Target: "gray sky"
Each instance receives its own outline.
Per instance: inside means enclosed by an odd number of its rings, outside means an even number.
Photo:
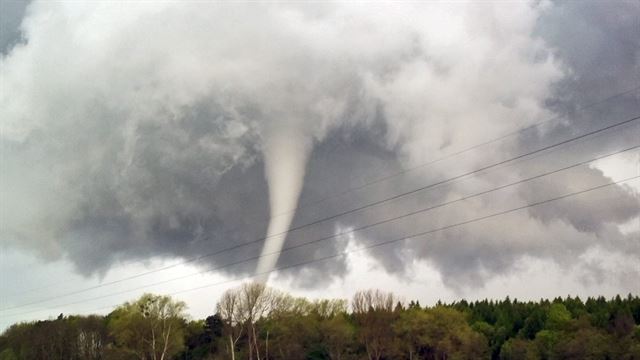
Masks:
[[[461,180],[309,226],[304,225],[640,115],[640,5],[636,2],[583,2],[378,4],[310,4],[274,3],[214,4],[198,2],[139,2],[126,7],[116,2],[3,2],[0,111],[2,155],[0,165],[0,272],[2,308],[6,309],[137,274],[265,237],[270,215],[292,214],[292,231],[283,246],[290,247],[513,182],[639,144],[640,126],[635,122]],[[275,273],[271,284],[303,296],[350,296],[356,289],[381,287],[427,303],[445,299],[515,296],[521,298],[638,293],[640,265],[639,180],[371,250],[354,250],[640,174],[640,154],[635,150],[527,183],[283,253],[275,266],[284,267],[350,250],[351,254]],[[210,284],[218,285],[179,294],[197,318],[212,312],[218,295],[236,282],[220,283],[250,276],[256,267],[256,259],[178,281],[129,292],[123,291],[259,256],[263,243],[256,244],[107,287],[1,312],[0,327],[21,320],[74,312],[100,311],[145,291],[170,293]],[[549,119],[545,124],[428,166],[422,164]]]

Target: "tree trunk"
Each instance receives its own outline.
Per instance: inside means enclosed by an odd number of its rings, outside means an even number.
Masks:
[[[233,339],[231,335],[229,335],[229,339],[230,349],[231,359],[234,360],[235,360],[235,352]]]
[[[250,319],[247,324],[247,330],[249,349],[249,355],[248,359],[251,360],[253,360],[253,337],[252,339],[253,333],[251,327],[252,324]]]
[[[253,338],[256,351],[256,359],[259,360],[260,360],[259,351],[259,350],[256,333],[254,324],[253,326],[252,324]]]
[[[154,327],[152,325],[151,331],[152,329],[152,349],[153,359],[156,360],[156,352],[155,343],[156,343]]]
[[[168,346],[168,340],[170,335],[171,329],[171,324],[170,324],[167,330],[166,336],[164,338],[164,344],[163,351],[161,356],[161,360],[164,360],[167,350]]]

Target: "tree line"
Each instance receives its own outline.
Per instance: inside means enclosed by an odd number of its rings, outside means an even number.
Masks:
[[[263,360],[272,359],[376,359],[617,359],[640,359],[640,297],[630,295],[611,299],[570,297],[524,302],[507,298],[503,300],[461,301],[424,307],[415,301],[403,303],[394,294],[378,290],[358,291],[350,302],[343,299],[310,300],[294,296],[257,283],[247,283],[223,293],[216,307],[216,313],[202,320],[190,320],[186,315],[186,305],[167,296],[146,294],[134,301],[123,304],[107,315],[69,316],[60,315],[57,319],[13,324],[0,335],[0,360],[26,359],[78,359],[156,360],[237,359]]]

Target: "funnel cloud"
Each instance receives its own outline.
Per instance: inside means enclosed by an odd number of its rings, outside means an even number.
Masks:
[[[286,233],[289,228],[294,215],[300,193],[302,189],[309,146],[302,130],[297,128],[298,125],[294,123],[278,127],[269,131],[265,145],[264,152],[265,172],[269,190],[270,217],[264,244],[256,270],[257,281],[266,282],[274,269],[286,238]]]

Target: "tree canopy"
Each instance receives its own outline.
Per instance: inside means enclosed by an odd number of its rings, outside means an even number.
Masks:
[[[582,299],[575,297],[523,302],[516,299],[467,301],[463,300],[448,304],[439,302],[435,305],[423,307],[417,301],[401,302],[393,294],[378,290],[357,291],[351,302],[341,299],[311,300],[293,296],[260,284],[245,284],[224,293],[215,307],[217,312],[201,320],[189,320],[185,314],[186,305],[167,296],[146,294],[134,301],[123,304],[107,315],[73,316],[60,315],[55,319],[14,324],[0,336],[0,360],[63,359],[79,360],[88,359],[194,360],[199,359],[334,359],[339,360],[362,359],[640,359],[640,297],[631,295],[606,299],[602,297]]]

